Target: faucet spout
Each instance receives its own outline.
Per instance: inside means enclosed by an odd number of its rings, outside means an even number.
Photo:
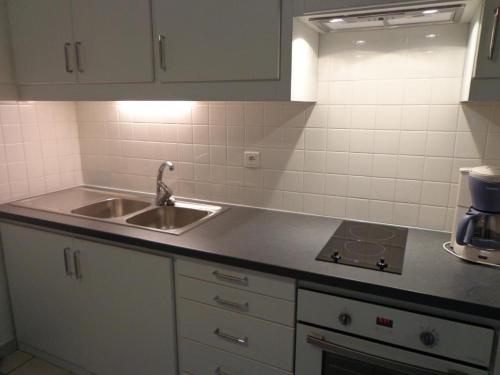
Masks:
[[[171,161],[164,161],[160,166],[158,170],[156,185],[156,197],[155,202],[157,206],[162,206],[167,205],[171,206],[175,205],[175,199],[173,196],[173,190],[169,187],[163,181],[163,174],[166,167],[168,167],[169,171],[174,171],[175,167]]]

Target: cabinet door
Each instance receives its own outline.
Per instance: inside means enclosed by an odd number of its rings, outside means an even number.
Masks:
[[[81,340],[82,334],[80,320],[81,301],[78,295],[79,284],[75,278],[66,275],[64,256],[64,249],[72,246],[72,239],[67,237],[27,228],[8,224],[1,224],[2,240],[17,336],[19,342],[33,347],[69,362],[80,365],[83,347]]]
[[[481,29],[481,33],[476,66],[475,78],[500,78],[500,0],[486,0]]]
[[[72,0],[75,41],[79,56],[78,73],[80,82],[151,82],[154,78],[152,36],[151,5],[149,0]]]
[[[18,83],[68,83],[76,81],[76,76],[74,72],[72,48],[71,2],[67,0],[9,0],[8,7],[10,22],[15,66]]]
[[[112,246],[85,241],[78,241],[77,247],[81,252],[81,261],[83,293],[87,303],[83,313],[86,317],[86,339],[89,350],[88,357],[85,361],[87,369],[100,375],[176,374],[176,354],[172,270],[172,265],[170,259],[142,253]]]
[[[155,30],[158,43],[156,50],[158,61],[158,74],[162,82],[242,81],[247,80],[279,80],[281,13],[281,0],[153,0]]]
[[[14,76],[11,61],[11,49],[9,37],[8,26],[7,11],[6,4],[5,0],[0,0],[0,84],[14,84]]]

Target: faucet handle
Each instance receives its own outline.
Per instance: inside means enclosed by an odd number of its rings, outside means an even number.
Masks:
[[[165,161],[165,163],[168,167],[170,171],[174,171],[175,167],[173,163],[170,161]]]

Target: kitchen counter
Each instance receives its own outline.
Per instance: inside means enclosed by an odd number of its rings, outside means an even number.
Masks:
[[[500,316],[500,294],[496,288],[500,283],[500,271],[496,269],[468,263],[457,259],[444,251],[441,245],[449,239],[449,234],[415,229],[409,230],[402,275],[394,274],[337,264],[316,261],[315,258],[343,220],[329,218],[236,206],[179,236],[80,217],[10,204],[0,205],[0,218],[61,230],[76,234],[114,241],[173,254],[194,257],[323,284],[452,310],[498,320]],[[52,204],[58,204],[58,199],[52,199]],[[83,202],[73,202],[77,208]]]

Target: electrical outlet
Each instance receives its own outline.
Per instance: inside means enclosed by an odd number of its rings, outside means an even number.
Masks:
[[[244,166],[248,168],[259,168],[260,166],[260,152],[250,151],[245,151],[244,154]]]

